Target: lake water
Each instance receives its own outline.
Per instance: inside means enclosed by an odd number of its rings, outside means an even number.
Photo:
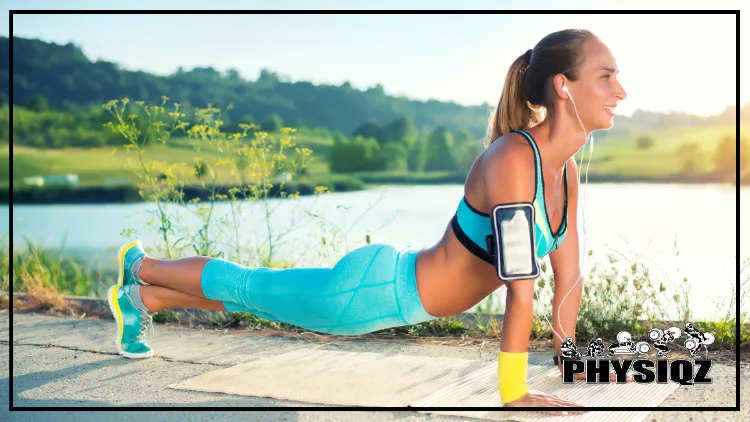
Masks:
[[[716,301],[725,303],[737,281],[738,262],[744,262],[750,255],[750,226],[737,224],[737,208],[750,205],[750,188],[741,188],[738,198],[735,186],[712,185],[592,184],[586,190],[586,249],[594,250],[594,256],[586,261],[584,273],[596,262],[607,265],[606,253],[637,254],[656,280],[674,284],[687,277],[691,286],[694,317],[710,318],[726,313],[726,305],[717,308]],[[332,250],[330,241],[324,245],[320,243],[321,234],[342,244],[346,238],[349,250],[361,244],[368,233],[372,242],[389,243],[398,246],[429,246],[441,237],[462,195],[461,185],[394,186],[358,192],[328,194],[320,198],[303,197],[298,201],[270,201],[274,211],[269,221],[272,230],[280,234],[301,215],[301,208],[312,210],[327,221],[327,226],[321,226],[321,218],[304,221],[286,237],[275,253],[276,258],[293,260],[300,265],[332,265],[346,250]],[[154,226],[147,226],[153,206],[149,204],[116,204],[112,205],[13,205],[13,243],[20,246],[26,238],[57,249],[65,242],[65,250],[83,252],[95,259],[111,259],[125,239],[122,232],[129,227],[141,228],[138,236],[147,246],[159,243]],[[243,245],[267,238],[264,210],[260,203],[246,203],[241,221],[241,241]],[[219,204],[215,211],[217,217],[230,217],[230,204]],[[188,225],[198,220],[183,209],[177,222]],[[8,233],[7,218],[0,219],[2,232]],[[736,248],[738,233],[740,240],[738,257]]]

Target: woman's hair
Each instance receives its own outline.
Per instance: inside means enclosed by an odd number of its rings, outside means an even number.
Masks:
[[[563,74],[569,79],[574,81],[578,79],[577,68],[584,60],[582,45],[585,41],[599,38],[589,30],[568,29],[548,34],[536,46],[517,58],[509,68],[498,105],[491,115],[489,123],[487,145],[489,145],[501,136],[512,131],[533,126],[541,122],[541,109],[549,109],[551,100],[549,80],[556,74]]]

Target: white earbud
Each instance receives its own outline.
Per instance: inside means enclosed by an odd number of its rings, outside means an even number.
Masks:
[[[565,85],[564,84],[561,88],[562,91],[568,94],[568,98],[573,102],[572,96],[567,86]]]

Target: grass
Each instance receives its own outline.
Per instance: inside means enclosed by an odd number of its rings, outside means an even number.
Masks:
[[[0,287],[3,297],[0,301],[4,307],[10,302],[10,279],[12,279],[13,293],[26,293],[27,303],[20,308],[37,310],[53,314],[76,315],[76,304],[66,301],[64,296],[68,295],[88,297],[104,297],[108,286],[115,283],[116,273],[104,275],[84,262],[63,254],[63,251],[53,252],[47,251],[40,246],[27,243],[26,248],[14,247],[11,262],[10,249],[6,239],[0,246],[0,269],[4,277],[0,280]],[[11,276],[9,280],[6,274]]]
[[[735,126],[716,126],[683,129],[674,128],[651,132],[608,136],[597,140],[588,175],[610,175],[649,179],[671,176],[680,173],[680,162],[674,151],[684,142],[697,142],[705,150],[703,166],[706,171],[712,170],[713,149],[722,137],[735,134]],[[120,148],[111,156],[112,147],[91,149],[71,148],[53,150],[14,146],[12,179],[14,184],[29,176],[73,173],[78,174],[81,186],[102,185],[107,178],[122,179],[136,184],[137,178],[127,166],[125,152]],[[440,172],[419,174],[406,172],[366,172],[353,174],[369,183],[461,183],[465,176],[454,172]],[[210,147],[199,152],[195,151],[188,138],[175,138],[169,141],[169,146],[156,145],[149,147],[148,158],[167,163],[187,163],[191,165],[198,159],[212,153]],[[323,179],[331,176],[327,162],[328,153],[333,144],[332,139],[302,133],[297,138],[298,146],[313,149],[313,160],[308,171],[313,177]],[[656,142],[649,150],[636,149],[636,140],[642,136],[650,136]],[[10,167],[0,166],[0,186],[6,186],[11,177]],[[0,159],[9,160],[9,145],[3,145],[0,149]],[[740,133],[748,134],[749,124],[741,124]],[[584,167],[589,156],[585,153],[583,160]],[[582,158],[577,154],[577,162]]]
[[[127,163],[127,153],[120,147],[112,154],[114,147],[89,148],[42,149],[13,145],[13,170],[12,179],[14,184],[21,182],[28,177],[70,173],[78,174],[80,186],[100,186],[109,178],[125,180],[133,184],[137,183],[138,179]],[[210,147],[204,145],[200,151],[196,151],[187,138],[175,138],[166,145],[154,145],[146,148],[147,159],[172,164],[185,163],[192,166],[199,158],[210,157],[213,152]],[[313,175],[329,175],[325,155],[332,142],[318,137],[304,135],[297,139],[299,147],[313,148],[315,160],[310,165],[309,172]],[[9,167],[0,169],[0,176],[5,176],[0,182],[0,186],[7,186],[10,179]],[[0,150],[0,160],[9,160],[9,145],[4,145]],[[218,170],[220,182],[229,179],[227,175]],[[181,178],[186,182],[197,182],[197,178],[189,179]],[[131,153],[132,160],[138,159],[135,154]]]
[[[114,274],[103,280],[101,272],[74,258],[63,253],[63,251],[51,252],[44,249],[40,246],[27,243],[25,249],[14,247],[12,260],[13,270],[13,285],[14,291],[32,293],[37,290],[49,292],[55,292],[66,295],[102,297],[106,291],[106,287],[114,282]],[[10,256],[7,244],[2,244],[3,267],[9,262]],[[9,291],[7,281],[3,281],[2,290]],[[8,268],[2,268],[3,272]]]
[[[704,152],[702,166],[705,171],[713,170],[713,153],[720,140],[726,136],[736,137],[736,127],[728,125],[691,128],[670,128],[657,131],[608,136],[599,139],[595,137],[595,147],[588,174],[617,174],[629,176],[640,175],[651,177],[661,177],[681,172],[680,162],[674,151],[684,143],[694,142],[700,145]],[[647,136],[654,140],[653,146],[645,150],[639,150],[636,146],[637,139],[643,136]],[[740,137],[750,135],[750,124],[745,123],[740,126]],[[583,155],[583,174],[588,157],[588,151]],[[576,157],[578,163],[581,159],[580,152]]]

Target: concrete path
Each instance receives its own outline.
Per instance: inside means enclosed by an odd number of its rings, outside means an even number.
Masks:
[[[201,420],[234,421],[351,421],[355,422],[378,421],[458,421],[469,422],[478,420],[455,417],[435,416],[407,411],[306,411],[300,408],[319,405],[251,397],[173,390],[166,386],[206,372],[302,348],[354,351],[453,357],[491,362],[496,359],[497,349],[475,346],[464,347],[366,341],[322,341],[272,337],[254,334],[178,328],[156,324],[153,343],[156,353],[154,359],[130,360],[118,356],[113,345],[114,321],[57,317],[28,313],[15,313],[13,317],[13,404],[16,409],[26,406],[51,407],[71,407],[70,411],[46,412],[12,412],[6,418],[7,406],[0,413],[0,420],[27,421],[146,421],[177,420],[184,422]],[[735,402],[735,367],[716,363],[711,370],[713,385],[679,388],[662,406],[733,406]],[[78,408],[119,406],[170,408],[177,406],[243,408],[269,407],[296,408],[292,410],[177,412],[145,411],[113,413],[74,411]],[[686,411],[652,413],[647,421],[750,420],[750,408],[744,407],[740,413]],[[9,403],[9,342],[0,339],[0,394],[5,403]],[[8,339],[9,312],[0,310],[0,338]],[[529,353],[531,363],[551,363],[549,354]],[[750,378],[750,370],[745,366],[740,374],[743,387]],[[750,402],[750,391],[741,388],[741,400],[747,407]]]

